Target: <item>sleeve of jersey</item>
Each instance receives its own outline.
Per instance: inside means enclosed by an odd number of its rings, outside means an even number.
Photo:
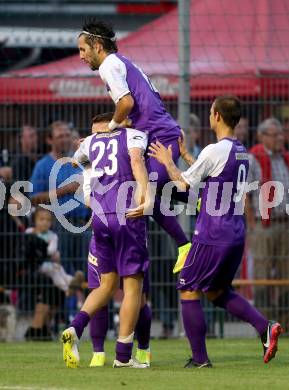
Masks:
[[[105,67],[101,67],[99,70],[100,75],[102,79],[105,83],[112,98],[116,105],[120,99],[124,96],[130,93],[130,91],[127,83],[126,78],[127,73],[125,65],[121,60],[115,59],[115,61],[111,61],[105,64]]]
[[[74,153],[73,160],[81,164],[85,163],[85,162],[89,161],[89,148],[91,137],[87,137],[80,145],[76,152]]]
[[[84,197],[85,205],[89,206],[90,201],[91,189],[90,181],[91,179],[91,169],[90,167],[83,170],[83,193]]]
[[[199,185],[199,183],[209,176],[212,171],[214,164],[211,156],[213,151],[212,144],[203,149],[198,158],[196,162],[186,171],[181,174],[182,177],[185,181],[191,187],[195,187]]]
[[[126,129],[127,133],[127,146],[128,150],[132,148],[139,148],[144,150],[145,151],[147,147],[148,141],[146,133],[142,132],[138,130],[132,129]]]

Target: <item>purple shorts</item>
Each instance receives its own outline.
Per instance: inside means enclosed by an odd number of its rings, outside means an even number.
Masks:
[[[117,272],[120,277],[133,275],[146,272],[149,265],[149,260],[147,246],[147,235],[146,222],[145,218],[126,219],[126,225],[120,225],[116,214],[106,214],[107,226],[96,216],[94,215],[92,224],[93,228],[93,238],[95,243],[94,256],[97,260],[99,272],[101,274],[112,272]]]
[[[239,266],[241,262],[244,248],[244,244],[234,246],[230,245],[226,246],[219,246],[203,244],[197,242],[193,242],[185,263],[184,267],[180,273],[177,285],[177,290],[194,291],[198,290],[204,292],[224,289],[230,286]]]
[[[97,288],[100,286],[101,274],[99,269],[98,262],[96,255],[95,243],[94,236],[92,236],[89,246],[88,263],[88,288],[93,289]],[[148,268],[144,275],[143,286],[143,293],[147,295],[149,294],[150,287],[149,280],[149,275]],[[120,288],[122,288],[122,279],[120,282]]]

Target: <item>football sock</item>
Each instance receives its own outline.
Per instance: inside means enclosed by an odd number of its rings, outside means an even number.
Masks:
[[[156,196],[155,200],[153,212],[153,217],[157,224],[163,228],[175,241],[178,247],[182,246],[189,242],[183,230],[178,222],[177,218],[174,216],[164,216],[160,209],[160,199]]]
[[[117,360],[123,363],[128,363],[131,358],[132,353],[133,343],[125,343],[118,341],[117,340],[116,347],[116,360]]]
[[[84,330],[84,329],[88,324],[90,320],[90,318],[87,312],[83,311],[80,311],[75,317],[72,322],[71,321],[70,327],[74,327],[78,338],[80,339]]]
[[[208,359],[205,340],[206,330],[206,324],[204,315],[200,300],[181,300],[182,312],[183,323],[186,335],[189,340],[191,347],[193,360],[198,363],[205,363]]]
[[[151,326],[152,314],[150,306],[146,304],[141,308],[137,324],[135,329],[137,341],[138,341],[138,348],[141,349],[147,349],[149,348],[150,336]]]
[[[93,347],[93,351],[96,352],[104,352],[104,343],[108,328],[108,306],[106,306],[102,308],[91,318],[90,323],[90,336],[92,341]]]
[[[213,305],[221,307],[228,311],[231,314],[242,320],[251,324],[257,331],[261,335],[266,331],[269,321],[258,311],[244,298],[240,295],[231,290],[227,290],[221,294],[218,298],[213,301]]]

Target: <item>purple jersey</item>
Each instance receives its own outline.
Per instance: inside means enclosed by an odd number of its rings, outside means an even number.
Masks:
[[[175,138],[180,136],[180,128],[176,122],[166,110],[158,92],[149,79],[138,67],[125,57],[119,54],[110,54],[104,60],[99,69],[99,73],[109,92],[115,104],[124,96],[130,93],[134,99],[134,106],[129,116],[132,122],[133,127],[148,134],[149,143],[157,138],[161,141]]]
[[[225,138],[215,144],[208,145],[201,153],[197,160],[182,176],[187,183],[193,188],[199,185],[200,182],[204,182],[205,186],[202,192],[201,207],[199,215],[196,223],[193,241],[204,244],[217,245],[235,245],[242,244],[245,239],[244,199],[244,195],[246,188],[246,182],[249,166],[248,155],[244,146],[237,140]]]
[[[144,133],[133,129],[124,129],[120,128],[112,132],[105,132],[93,134],[84,140],[75,154],[74,159],[81,163],[84,161],[89,160],[91,164],[90,191],[91,191],[91,207],[96,214],[125,213],[128,207],[134,207],[132,196],[133,188],[128,182],[135,182],[132,171],[129,153],[129,149],[134,148],[139,148],[145,151],[147,144],[147,138]]]

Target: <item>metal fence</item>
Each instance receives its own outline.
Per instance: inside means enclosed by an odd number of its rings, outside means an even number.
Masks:
[[[78,309],[86,292],[76,289],[70,297],[56,289],[49,280],[38,274],[35,265],[27,264],[27,250],[33,250],[24,233],[24,229],[33,225],[33,215],[20,218],[20,223],[10,216],[8,212],[9,188],[15,178],[13,171],[10,178],[1,180],[6,189],[6,199],[0,213],[1,223],[0,239],[1,245],[0,268],[0,305],[2,330],[8,324],[11,333],[2,334],[2,338],[22,338],[32,321],[36,321],[39,327],[47,323],[54,336],[65,325]],[[45,104],[40,102],[21,104],[9,102],[0,104],[1,148],[2,167],[11,167],[23,153],[21,149],[21,129],[23,125],[36,126],[38,138],[35,159],[39,159],[50,150],[46,142],[46,128],[52,121],[59,120],[68,122],[72,129],[79,131],[81,137],[89,134],[89,122],[91,117],[97,113],[112,110],[112,104],[106,99],[96,101],[51,102]],[[176,246],[155,223],[150,221],[150,253],[151,261],[150,278],[151,286],[150,301],[152,306],[154,322],[153,335],[166,337],[177,336],[183,332],[179,319],[178,297],[175,289],[176,279],[171,272],[176,256]],[[244,97],[244,116],[247,120],[245,132],[245,141],[249,147],[256,142],[256,128],[261,120],[269,116],[275,116],[286,122],[288,103],[288,96],[277,97],[270,89],[261,97]],[[267,315],[282,320],[287,325],[288,286],[273,281],[270,285],[241,287],[241,291],[252,301],[256,301],[259,308]],[[90,232],[85,235],[73,236],[54,226],[59,236],[59,246],[62,264],[67,271],[72,273],[77,269],[82,269],[85,273]],[[253,336],[254,332],[210,305],[204,301],[209,334],[213,337],[223,336]],[[208,125],[208,115],[212,98],[191,100],[191,110],[199,119],[196,141],[200,149],[215,139]],[[177,102],[175,98],[165,99],[166,108],[177,118]],[[111,329],[115,326],[114,320],[118,305],[111,306]],[[253,274],[241,272],[239,278],[254,278]],[[23,166],[23,172],[17,172],[17,178],[22,180],[27,167]],[[17,330],[15,334],[12,330],[17,318]],[[289,262],[287,253],[280,261]],[[190,225],[192,234],[194,221],[193,217]],[[289,277],[284,274],[283,280]]]

